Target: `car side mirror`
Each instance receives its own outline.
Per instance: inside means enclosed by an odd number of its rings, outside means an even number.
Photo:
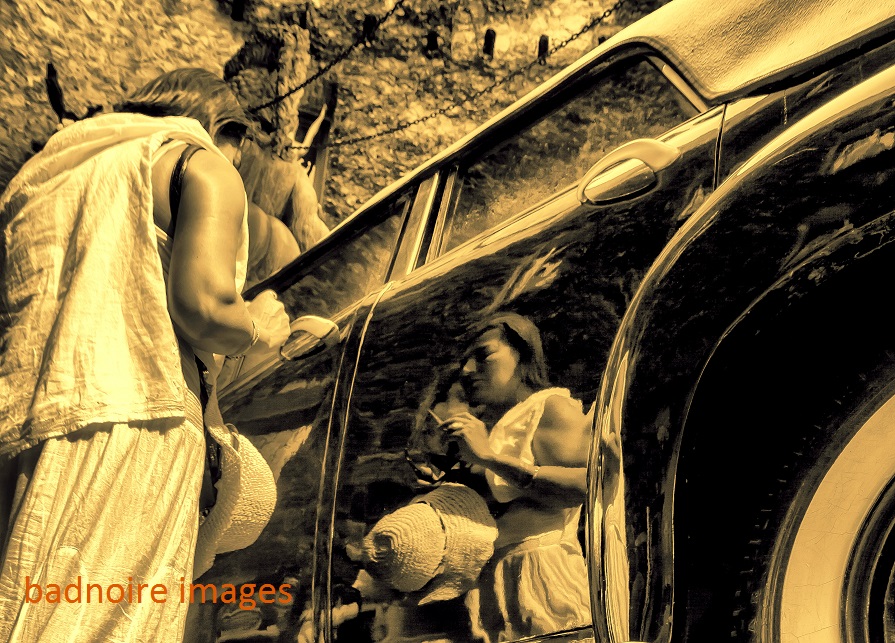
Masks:
[[[297,318],[290,323],[291,335],[279,350],[282,359],[289,361],[311,356],[337,346],[341,340],[340,330],[336,323],[328,319],[313,315],[306,315]]]

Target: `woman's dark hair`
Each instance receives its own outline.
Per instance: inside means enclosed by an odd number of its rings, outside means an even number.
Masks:
[[[181,68],[161,75],[115,106],[115,112],[133,112],[151,116],[182,116],[196,119],[213,139],[224,137],[233,139],[238,143],[246,136],[250,122],[244,110],[227,84],[209,71],[198,68]]]
[[[489,318],[475,327],[475,336],[479,336],[485,332],[492,329],[500,330],[507,343],[519,353],[518,371],[522,382],[533,389],[549,388],[548,371],[539,330],[529,319],[521,315],[510,312],[498,314]]]

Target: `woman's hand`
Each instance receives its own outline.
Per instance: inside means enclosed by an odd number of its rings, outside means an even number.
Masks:
[[[258,329],[259,339],[255,346],[262,345],[264,352],[277,351],[285,342],[291,333],[289,317],[285,311],[283,303],[279,301],[275,292],[269,289],[263,291],[252,300],[246,303],[247,309]]]
[[[465,464],[487,466],[494,455],[488,440],[489,433],[484,423],[467,411],[453,416],[439,426],[459,448],[459,457]]]

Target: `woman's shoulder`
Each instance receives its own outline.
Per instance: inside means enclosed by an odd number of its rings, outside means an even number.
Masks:
[[[578,400],[571,397],[567,391],[561,392],[551,392],[547,391],[543,401],[544,405],[542,419],[542,423],[560,422],[564,425],[570,420],[584,419],[585,415],[583,411],[582,403]]]
[[[541,418],[533,437],[533,450],[538,461],[543,464],[557,464],[561,466],[584,466],[586,462],[586,455],[590,441],[590,433],[591,421],[583,411],[581,403],[568,395],[554,394],[546,397]]]
[[[544,413],[554,413],[581,412],[582,408],[582,403],[578,400],[573,398],[569,389],[556,387],[537,390],[527,399],[527,404],[543,408]]]
[[[241,176],[233,164],[220,154],[214,151],[202,148],[191,157],[183,176],[183,205],[189,204],[200,209],[211,205],[218,210],[232,210],[239,219],[245,215],[246,195]]]
[[[219,153],[205,148],[201,146],[192,156],[186,169],[185,180],[198,180],[222,185],[228,185],[239,191],[244,192],[242,179],[237,169],[229,160]]]

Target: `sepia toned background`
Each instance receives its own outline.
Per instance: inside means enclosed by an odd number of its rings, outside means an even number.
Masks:
[[[568,389],[600,432],[591,452],[591,506],[577,533],[590,559],[595,629],[610,611],[615,641],[668,639],[673,619],[679,640],[758,640],[757,627],[773,621],[786,562],[794,520],[851,436],[874,434],[876,424],[863,422],[895,389],[895,346],[877,284],[893,260],[893,16],[884,6],[876,42],[849,41],[838,59],[814,42],[800,11],[819,7],[820,35],[848,31],[826,11],[836,0],[764,1],[781,19],[736,3],[672,2],[664,16],[689,5],[672,23],[681,60],[670,61],[700,95],[694,103],[656,60],[669,54],[640,32],[642,49],[591,61],[385,193],[379,191],[626,26],[666,2],[551,0],[254,1],[250,0],[9,0],[0,4],[0,188],[58,126],[46,87],[47,64],[54,65],[70,118],[104,109],[163,70],[197,65],[221,74],[260,122],[241,170],[252,202],[277,217],[287,210],[297,167],[307,168],[313,210],[330,229],[368,202],[353,220],[246,296],[271,286],[294,322],[309,315],[326,318],[341,341],[327,344],[295,331],[285,351],[253,370],[243,362],[221,393],[222,412],[263,453],[278,481],[279,503],[267,529],[251,547],[220,556],[202,583],[290,584],[295,601],[289,606],[197,604],[189,611],[188,642],[304,641],[325,630],[337,641],[470,641],[462,600],[425,607],[405,597],[355,596],[360,574],[358,543],[377,521],[426,491],[408,456],[430,457],[431,410],[445,403],[476,325],[498,311],[527,316],[541,331],[552,385]],[[633,140],[680,154],[667,165],[649,168],[647,186],[593,201],[585,192],[606,154]],[[848,582],[864,586],[874,554],[886,556],[875,584],[891,590],[892,539],[850,567]],[[710,77],[733,69],[756,83],[713,95],[697,83],[700,64]],[[891,488],[892,451],[863,449]],[[761,74],[775,72],[771,46],[790,66],[773,81]],[[873,519],[890,528],[895,492]],[[566,628],[561,641],[597,640]],[[849,537],[858,531],[830,523],[821,527]],[[788,603],[792,614],[811,588]]]
[[[11,0],[0,5],[0,189],[4,188],[23,161],[54,132],[59,121],[48,100],[45,79],[47,62],[56,67],[67,110],[80,117],[93,107],[111,105],[160,73],[181,66],[199,66],[227,75],[248,108],[267,101],[282,87],[294,87],[323,66],[331,64],[363,34],[365,21],[385,15],[394,3],[381,1],[198,0]],[[307,128],[322,104],[331,101],[329,143],[366,137],[444,109],[444,113],[398,132],[359,143],[335,146],[328,151],[327,176],[317,187],[324,205],[323,219],[331,228],[379,190],[432,154],[455,140],[627,24],[665,3],[661,0],[629,0],[617,14],[535,66],[540,36],[547,36],[551,47],[572,35],[606,8],[588,0],[408,0],[377,30],[372,40],[356,48],[295,98],[304,107],[301,128]],[[493,56],[482,53],[487,29],[495,31]],[[526,65],[530,67],[503,84],[498,81]],[[495,88],[469,102],[463,99],[497,84]],[[273,108],[260,114],[276,121]],[[296,118],[297,104],[285,107]]]

